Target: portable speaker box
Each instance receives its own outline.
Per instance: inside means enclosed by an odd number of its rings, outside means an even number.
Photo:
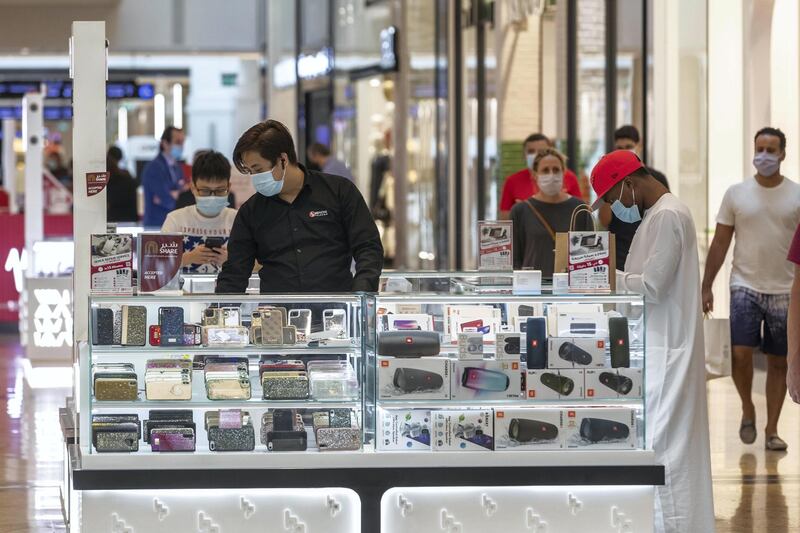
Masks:
[[[544,370],[528,370],[526,377],[526,399],[534,401],[568,399],[584,399],[584,369],[546,369]]]
[[[643,372],[641,368],[612,368],[600,370],[586,370],[586,398],[599,399],[638,399],[643,397]]]
[[[521,363],[514,361],[480,360],[452,361],[451,384],[451,398],[455,400],[502,400],[509,399],[518,400],[522,398],[521,369]]]
[[[440,357],[408,358],[378,357],[378,394],[380,400],[395,399],[404,399],[445,400],[450,399],[451,385],[450,381],[451,363],[450,358]]]
[[[507,451],[546,450],[556,450],[565,448],[562,434],[562,423],[563,411],[559,409],[536,408],[495,409],[495,449]]]
[[[496,334],[496,347],[495,358],[499,360],[505,360],[520,361],[524,343],[524,336],[517,332],[502,332]]]
[[[598,337],[592,338],[558,337],[551,337],[548,343],[548,368],[558,369],[565,368],[606,368],[606,339]]]
[[[433,430],[432,424],[431,411],[422,409],[414,410],[390,410],[378,409],[378,424],[376,430],[376,437],[377,449],[381,451],[424,450],[431,451],[431,437]]]
[[[638,445],[638,428],[635,409],[620,407],[618,408],[589,408],[567,409],[563,413],[565,446],[569,449],[636,449]]]
[[[440,354],[440,335],[436,332],[413,330],[415,331],[395,331],[379,332],[377,339],[377,351],[379,355],[404,358],[434,357]]]
[[[433,412],[433,426],[432,447],[433,451],[494,451],[494,415],[492,410],[467,410],[442,410]]]

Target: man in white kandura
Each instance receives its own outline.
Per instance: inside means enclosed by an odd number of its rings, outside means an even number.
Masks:
[[[643,220],[633,239],[623,272],[618,272],[617,290],[643,294],[645,301],[646,331],[646,393],[647,447],[655,451],[656,461],[665,467],[665,485],[657,488],[655,512],[655,531],[672,533],[713,533],[715,528],[710,461],[709,431],[705,380],[704,343],[701,312],[700,273],[695,229],[689,209],[648,173],[635,153],[618,149],[604,156],[592,170],[591,183],[598,197],[595,208],[604,200],[621,221],[632,223]]]

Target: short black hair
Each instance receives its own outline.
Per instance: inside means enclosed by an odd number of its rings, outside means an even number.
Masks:
[[[227,158],[219,152],[211,150],[200,152],[194,159],[192,167],[192,180],[195,185],[198,179],[206,179],[212,181],[224,181],[229,182],[231,174],[231,165]]]
[[[173,141],[174,133],[177,132],[181,132],[184,130],[171,125],[166,127],[160,139],[162,148],[163,146],[163,142],[171,143]]]
[[[123,153],[121,149],[115,145],[113,145],[108,148],[107,155],[107,160],[118,162],[123,159]]]
[[[634,141],[634,143],[639,144],[640,140],[640,135],[638,130],[635,126],[631,125],[624,125],[614,131],[614,141],[621,139],[630,139]]]
[[[317,142],[313,142],[308,148],[308,150],[311,154],[318,155],[325,157],[330,156],[331,152],[330,148],[323,144]]]
[[[770,135],[778,137],[780,141],[780,149],[785,152],[786,142],[786,136],[780,129],[772,127],[764,127],[759,130],[754,137],[754,143],[760,135]]]
[[[545,135],[541,133],[533,133],[528,136],[523,142],[523,149],[528,143],[533,142],[544,141],[548,143],[548,145],[552,146],[550,139]]]
[[[273,165],[277,163],[281,153],[286,153],[291,164],[297,164],[297,157],[292,137],[285,125],[278,121],[269,119],[252,126],[240,137],[234,149],[233,156],[233,162],[237,169],[244,173],[248,172],[242,158],[245,152],[254,151]]]

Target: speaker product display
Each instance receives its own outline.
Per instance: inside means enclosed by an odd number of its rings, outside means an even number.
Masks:
[[[510,379],[505,373],[497,371],[474,367],[468,367],[463,369],[461,380],[461,386],[474,390],[499,392],[508,390],[510,383]]]
[[[610,348],[611,364],[612,368],[630,367],[630,358],[629,335],[628,319],[625,317],[610,317],[609,322]]]
[[[566,361],[585,366],[592,364],[592,355],[572,342],[564,342],[559,346],[558,353],[560,358]]]
[[[526,357],[528,369],[544,369],[547,365],[547,327],[545,317],[533,317],[526,320]]]
[[[548,387],[562,396],[569,396],[573,391],[575,384],[573,380],[564,376],[549,372],[545,372],[539,377],[542,384]]]
[[[440,338],[439,333],[427,331],[388,331],[378,333],[378,354],[380,355],[404,358],[412,358],[427,357],[439,355],[440,351]]]
[[[553,440],[557,438],[559,432],[557,426],[544,421],[527,419],[513,418],[509,424],[509,437],[519,442],[541,441],[546,440]]]
[[[442,376],[433,372],[412,368],[396,368],[393,380],[394,386],[406,393],[418,392],[435,391],[441,389],[444,383]]]
[[[599,377],[600,383],[622,395],[628,395],[631,391],[633,387],[633,382],[629,377],[610,372],[602,372]]]
[[[580,436],[589,441],[594,443],[604,441],[627,439],[630,433],[629,427],[624,423],[612,420],[597,418],[585,418],[581,421],[580,430]]]

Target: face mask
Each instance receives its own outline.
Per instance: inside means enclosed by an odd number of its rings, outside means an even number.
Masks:
[[[182,159],[183,153],[183,147],[179,145],[174,145],[171,147],[170,154],[172,158],[172,159],[177,160],[175,161]]]
[[[563,184],[563,173],[557,173],[555,174],[541,174],[537,176],[537,183],[539,188],[545,195],[552,196],[556,196],[561,192]]]
[[[778,155],[765,152],[758,152],[753,159],[753,165],[761,176],[771,176],[779,171],[781,162]]]
[[[222,197],[218,196],[212,196],[204,197],[196,196],[196,206],[198,211],[203,215],[207,217],[215,217],[219,215],[224,208],[228,206],[228,200],[227,196]]]
[[[526,154],[526,158],[527,168],[532,170],[534,161],[536,154]]]
[[[620,195],[620,199],[616,200],[611,206],[611,210],[616,217],[623,222],[628,223],[635,223],[641,221],[641,215],[635,201],[635,192],[631,186],[631,190],[633,199],[633,204],[631,207],[627,207],[620,201],[625,185],[623,181],[623,184]]]
[[[273,174],[274,168],[269,171],[251,175],[254,187],[258,193],[268,197],[278,195],[282,190],[285,179],[285,166],[284,169],[284,174],[280,180],[276,180]]]

